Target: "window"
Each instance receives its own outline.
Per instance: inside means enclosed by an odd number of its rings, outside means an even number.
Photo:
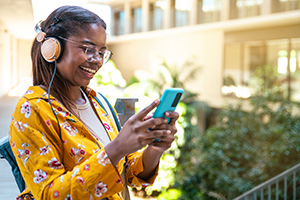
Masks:
[[[222,1],[220,0],[203,0],[202,3],[199,4],[200,8],[200,23],[204,23],[211,22],[220,21],[220,12],[222,5]]]
[[[175,26],[178,27],[183,26],[187,26],[189,23],[189,15],[192,8],[192,1],[190,0],[176,0],[175,3]]]
[[[275,40],[257,41],[234,43],[229,43],[225,45],[224,74],[222,92],[225,95],[229,95],[241,98],[247,98],[254,94],[263,93],[277,92],[288,99],[300,102],[300,38],[296,38],[294,39],[285,39]]]
[[[133,32],[134,33],[141,32],[142,30],[142,8],[140,7],[136,8],[134,8],[133,11],[133,24],[132,22],[133,30],[132,28]]]
[[[159,1],[157,1],[152,4],[150,4],[150,30],[158,30],[163,29],[163,14],[164,2],[161,0]]]
[[[300,101],[300,38],[296,38],[298,39],[291,39],[291,45],[290,58],[289,56],[290,62],[291,80],[291,100],[296,101]]]
[[[115,35],[122,35],[124,34],[125,18],[124,14],[124,10],[122,10],[120,11],[115,13],[115,27],[114,31]]]
[[[253,16],[257,16],[261,14],[261,7],[263,3],[263,0],[231,0],[230,3],[231,10],[230,17],[232,19],[249,17]]]
[[[300,9],[300,0],[273,0],[272,3],[272,12],[283,12],[292,10],[296,10]]]
[[[222,94],[226,95],[235,96],[241,98],[246,98],[250,96],[249,90],[245,87],[245,83],[243,79],[243,69],[244,57],[243,59],[244,53],[244,45],[241,43],[235,43],[237,44],[232,43],[234,44],[229,44],[225,45],[225,55],[224,72]]]

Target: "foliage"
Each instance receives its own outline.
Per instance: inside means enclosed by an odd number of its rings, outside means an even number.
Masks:
[[[204,193],[203,197],[188,199],[232,199],[287,169],[299,163],[300,157],[300,108],[299,104],[288,101],[277,95],[269,95],[267,96],[254,96],[250,98],[250,106],[244,101],[235,106],[229,105],[222,110],[218,118],[219,124],[209,129],[198,141],[198,148],[193,152],[191,157],[195,158],[194,162],[189,164],[190,175],[185,180],[184,185],[192,187],[187,189],[193,191],[200,190]]]
[[[112,85],[118,87],[125,87],[126,83],[126,82],[123,78],[120,71],[117,68],[115,64],[112,60],[109,60],[109,62],[105,64],[95,76],[95,78],[97,85]]]
[[[111,102],[117,98],[119,98],[123,96],[123,92],[125,85],[126,87],[126,82],[122,76],[120,71],[117,68],[115,64],[112,60],[108,60],[110,61],[103,66],[102,66],[100,70],[96,73],[90,84],[90,88],[91,87],[97,91],[103,93],[109,100]]]
[[[160,194],[157,199],[160,200],[177,200],[181,194],[181,191],[176,189],[169,189],[169,190],[165,192]]]

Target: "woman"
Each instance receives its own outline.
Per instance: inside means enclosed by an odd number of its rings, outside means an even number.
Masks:
[[[157,100],[137,114],[130,118],[119,133],[114,125],[113,120],[109,118],[95,99],[96,92],[87,86],[94,75],[109,58],[112,53],[106,49],[106,24],[99,16],[83,8],[74,6],[63,6],[52,12],[47,19],[38,26],[39,33],[32,46],[31,55],[33,63],[33,85],[20,99],[13,114],[10,129],[10,138],[11,146],[27,187],[18,198],[45,199],[121,199],[120,192],[124,190],[123,181],[121,177],[124,168],[127,184],[131,186],[145,186],[153,183],[157,175],[159,160],[163,152],[170,147],[176,132],[175,122],[178,118],[178,112],[167,112],[166,116],[172,119],[168,125],[165,118],[151,118],[148,114],[159,104],[159,100]],[[56,50],[52,56],[53,48]],[[50,45],[45,45],[50,41]],[[146,146],[145,150],[140,150]]]

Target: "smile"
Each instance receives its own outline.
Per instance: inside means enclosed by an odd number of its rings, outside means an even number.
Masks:
[[[90,68],[80,66],[81,69],[87,72],[94,74],[98,71]]]

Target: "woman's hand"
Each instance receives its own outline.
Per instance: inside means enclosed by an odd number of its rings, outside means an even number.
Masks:
[[[161,156],[163,152],[171,147],[171,145],[175,138],[175,136],[174,136],[177,131],[175,124],[179,116],[180,115],[176,112],[170,112],[170,111],[165,113],[165,116],[171,119],[169,124],[166,124],[166,123],[152,127],[150,128],[157,130],[167,130],[171,132],[171,133],[166,136],[166,137],[159,140],[160,141],[155,141],[151,142],[145,150],[143,154],[143,163],[144,169],[140,174],[139,172],[138,177],[144,180],[148,180],[153,174],[153,173],[159,162]],[[144,118],[145,121],[149,120],[153,116],[148,116]]]
[[[162,152],[170,148],[173,141],[174,141],[176,132],[177,132],[177,129],[175,125],[179,116],[180,115],[176,112],[169,111],[165,113],[166,118],[167,117],[170,118],[170,123],[168,124],[165,123],[165,124],[158,125],[154,127],[152,127],[152,129],[159,130],[168,130],[172,133],[170,134],[168,134],[167,137],[163,138],[164,139],[155,140],[149,144],[149,147],[151,147],[155,150],[161,152]],[[148,116],[144,119],[147,120],[152,116]]]
[[[121,158],[125,156],[142,148],[148,144],[152,143],[156,139],[161,140],[163,145],[163,149],[165,149],[167,145],[165,144],[171,143],[171,141],[174,136],[174,130],[171,125],[166,124],[167,120],[163,118],[153,118],[145,120],[148,113],[158,106],[160,100],[156,100],[151,104],[135,115],[130,118],[124,125],[122,129],[119,134],[112,142],[105,146],[106,153],[107,153],[112,163],[116,165]],[[161,144],[154,143],[154,146],[158,146],[162,150]],[[173,119],[172,124],[175,124],[176,119]],[[153,129],[151,128],[156,127]]]

